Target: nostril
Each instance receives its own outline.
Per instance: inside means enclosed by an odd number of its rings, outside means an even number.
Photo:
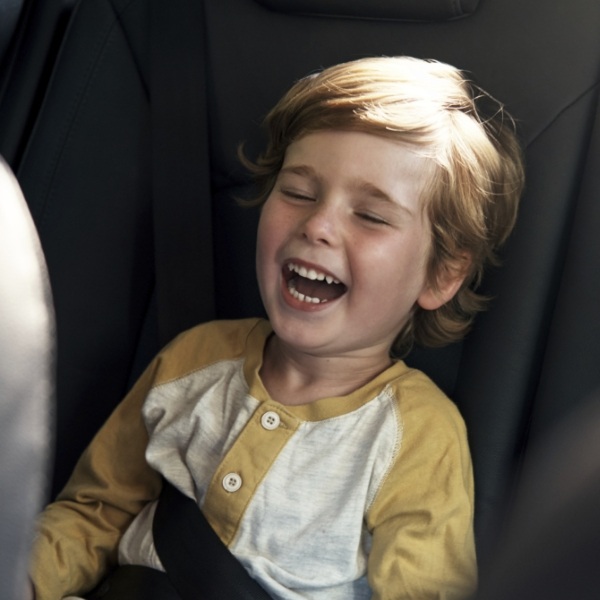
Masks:
[[[320,243],[330,245],[335,240],[336,232],[336,221],[330,211],[326,210],[322,207],[314,209],[306,218],[302,225],[301,230],[302,236],[309,241],[315,243]]]
[[[335,235],[332,227],[326,224],[313,222],[308,224],[302,229],[302,234],[305,239],[313,243],[320,243],[329,245],[333,242]]]

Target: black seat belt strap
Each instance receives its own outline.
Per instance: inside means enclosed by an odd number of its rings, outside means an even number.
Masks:
[[[164,345],[180,332],[200,322],[214,318],[213,251],[207,117],[204,9],[202,0],[151,0],[151,82],[150,87],[152,130],[153,203],[156,277],[160,342]]]
[[[154,543],[161,561],[171,582],[181,596],[183,600],[221,600],[225,597],[229,600],[270,600],[270,596],[262,588],[250,575],[223,543],[207,521],[195,501],[187,497],[165,480],[154,518],[153,527]]]

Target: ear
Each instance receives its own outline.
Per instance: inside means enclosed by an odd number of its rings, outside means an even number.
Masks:
[[[436,284],[427,283],[417,299],[417,304],[425,310],[436,310],[446,303],[451,300],[461,287],[469,271],[472,262],[470,254],[465,252],[461,254],[459,258],[451,263],[446,263],[440,267],[436,276]]]

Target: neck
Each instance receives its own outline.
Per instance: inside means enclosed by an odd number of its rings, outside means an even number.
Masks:
[[[265,352],[263,364],[260,373],[263,383],[272,398],[282,404],[291,405],[307,404],[322,398],[347,395],[363,386],[391,365],[392,361],[386,351],[364,355],[322,356],[306,353],[292,348],[273,335],[268,342]]]

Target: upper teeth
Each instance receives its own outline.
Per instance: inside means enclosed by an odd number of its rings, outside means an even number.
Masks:
[[[288,269],[296,273],[302,277],[312,280],[325,281],[329,284],[335,283],[336,284],[340,284],[340,281],[333,277],[329,275],[319,272],[312,268],[308,269],[302,266],[299,266],[292,263],[288,263]]]

